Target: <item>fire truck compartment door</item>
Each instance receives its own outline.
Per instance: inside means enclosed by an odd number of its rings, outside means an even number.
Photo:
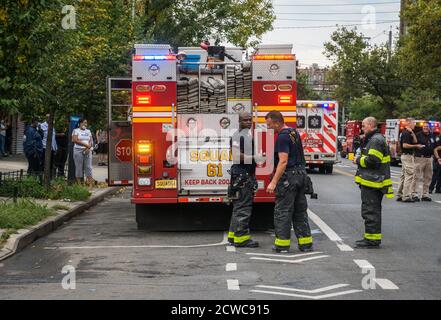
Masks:
[[[230,181],[230,175],[229,171],[232,165],[231,156],[230,137],[238,128],[238,114],[184,114],[178,115],[177,122],[180,133],[178,136],[178,181],[180,194],[190,195],[207,194],[225,195]]]

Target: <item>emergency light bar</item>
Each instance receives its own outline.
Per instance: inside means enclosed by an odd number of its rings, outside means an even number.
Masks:
[[[316,104],[310,103],[304,103],[300,106],[304,107],[313,108],[326,108],[324,109],[334,110],[335,108],[335,104],[333,103]]]
[[[176,60],[176,56],[174,55],[134,55],[133,58],[134,61],[139,61],[146,60],[150,61],[165,60]]]
[[[291,54],[276,54],[270,55],[262,54],[260,55],[258,54],[253,56],[253,60],[295,60],[295,55]]]

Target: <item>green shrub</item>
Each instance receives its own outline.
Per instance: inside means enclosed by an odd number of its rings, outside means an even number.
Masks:
[[[0,228],[5,229],[19,229],[23,228],[27,226],[34,225],[46,218],[54,214],[54,210],[49,208],[45,205],[38,204],[31,200],[27,199],[19,199],[16,203],[3,201],[0,202]]]

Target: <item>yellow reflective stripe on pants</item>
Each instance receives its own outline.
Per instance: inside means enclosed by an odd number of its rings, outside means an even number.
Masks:
[[[379,189],[384,187],[388,187],[392,185],[392,180],[390,179],[386,179],[382,182],[374,182],[367,180],[363,179],[359,176],[355,176],[355,182],[360,184],[364,186],[375,188]]]
[[[360,166],[364,168],[365,168],[367,167],[365,163],[366,158],[367,158],[366,156],[362,156],[360,160]]]
[[[383,153],[377,150],[373,149],[369,149],[368,153],[369,155],[373,155],[377,157],[381,161],[382,161],[384,156]]]
[[[276,238],[275,241],[275,245],[278,246],[282,247],[286,247],[290,246],[290,239],[286,240],[284,240]]]
[[[302,237],[304,238],[299,238],[298,241],[299,245],[310,244],[314,241],[313,240],[312,237]]]
[[[236,244],[240,244],[248,240],[250,240],[251,236],[249,235],[244,235],[246,236],[236,237],[235,235],[234,239],[234,243]]]
[[[368,240],[381,240],[382,238],[382,234],[371,234],[365,233],[364,238]]]
[[[231,230],[228,234],[228,238],[234,238],[234,232],[231,232]]]

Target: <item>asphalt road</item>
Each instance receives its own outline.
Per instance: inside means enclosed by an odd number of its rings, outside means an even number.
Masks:
[[[353,182],[354,168],[347,160],[335,167],[334,175],[312,175],[320,199],[310,201],[310,218],[314,239],[315,253],[304,255],[296,249],[288,255],[274,255],[271,251],[273,236],[270,231],[255,233],[253,237],[261,243],[261,248],[235,250],[225,245],[226,234],[222,232],[175,232],[152,233],[136,230],[134,206],[129,203],[129,192],[114,196],[64,225],[55,232],[39,240],[20,253],[0,263],[0,299],[215,299],[226,300],[247,299],[251,300],[274,299],[441,299],[441,194],[432,195],[439,202],[406,204],[387,199],[383,200],[383,247],[377,250],[354,249],[354,241],[361,238],[364,230],[360,213],[360,192]],[[62,288],[63,268],[68,265],[75,267],[76,288],[68,290]],[[393,169],[393,181],[398,182],[400,168]]]

